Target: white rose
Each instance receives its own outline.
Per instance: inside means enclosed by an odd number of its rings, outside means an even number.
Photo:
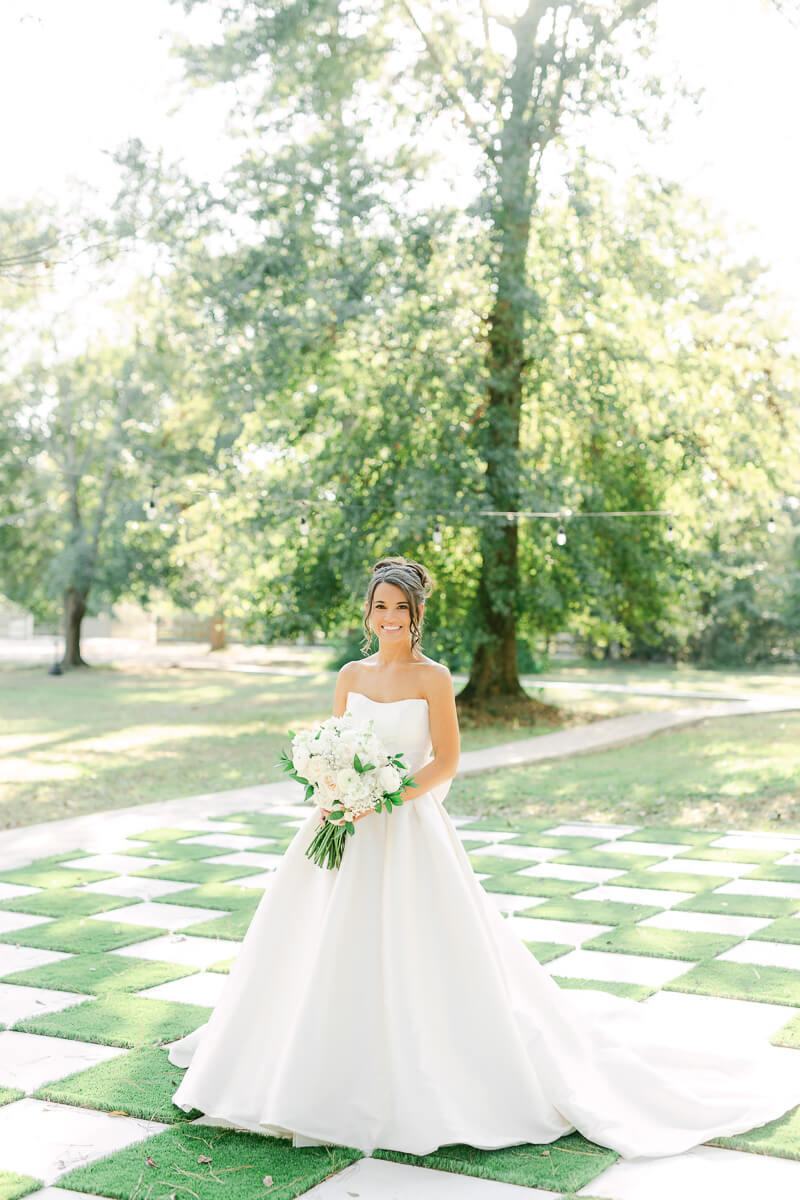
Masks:
[[[395,766],[388,765],[379,769],[378,778],[382,791],[391,793],[395,791],[400,787],[401,777]]]
[[[349,792],[357,787],[359,780],[359,776],[353,767],[344,767],[338,771],[336,776],[339,789],[343,792]]]
[[[301,747],[295,750],[293,756],[293,764],[295,769],[302,777],[307,778],[307,769],[312,758],[305,747]]]
[[[315,784],[319,783],[326,770],[325,762],[321,757],[315,756],[310,758],[303,776],[310,781]]]

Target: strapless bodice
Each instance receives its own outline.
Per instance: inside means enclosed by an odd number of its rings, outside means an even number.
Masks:
[[[346,710],[360,719],[372,719],[375,734],[383,741],[390,754],[401,753],[408,771],[413,773],[432,758],[428,703],[425,698],[412,698],[385,702],[377,701],[359,692],[349,691],[347,697]]]

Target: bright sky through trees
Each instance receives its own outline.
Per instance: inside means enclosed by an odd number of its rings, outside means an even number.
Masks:
[[[199,91],[180,84],[181,62],[169,54],[172,31],[203,39],[215,30],[214,4],[202,5],[190,18],[167,0],[5,0],[0,11],[0,92],[5,119],[0,127],[0,204],[27,201],[39,193],[63,197],[72,180],[85,182],[110,195],[116,176],[106,154],[131,137],[140,137],[149,148],[162,144],[170,157],[182,157],[190,170],[211,179],[217,177],[237,151],[223,134],[227,98],[220,87]],[[800,29],[764,0],[661,0],[660,37],[653,62],[668,71],[678,66],[691,88],[706,87],[701,111],[680,113],[666,141],[652,148],[605,124],[593,128],[592,149],[610,158],[623,172],[638,164],[677,178],[708,198],[735,223],[756,227],[752,235],[741,235],[747,246],[773,265],[775,283],[800,307],[800,228],[795,215],[800,170],[795,132],[800,108]],[[494,0],[489,9],[513,14],[521,0]]]

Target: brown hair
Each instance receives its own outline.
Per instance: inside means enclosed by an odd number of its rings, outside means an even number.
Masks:
[[[433,580],[426,568],[419,563],[401,556],[381,558],[374,564],[366,595],[367,607],[363,620],[365,636],[361,646],[362,654],[367,654],[371,646],[372,634],[368,620],[372,607],[375,588],[381,583],[390,583],[400,588],[404,593],[409,604],[410,616],[411,646],[412,652],[421,641],[423,618],[421,606],[434,589]]]

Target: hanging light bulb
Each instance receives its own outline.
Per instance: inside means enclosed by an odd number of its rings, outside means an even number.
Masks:
[[[146,516],[148,520],[153,521],[157,518],[158,510],[155,498],[155,486],[153,483],[151,490],[151,495],[145,507]]]
[[[565,545],[567,540],[565,530],[563,525],[559,525],[556,537],[556,541],[559,546]]]
[[[305,515],[300,516],[300,536],[305,540],[307,540],[309,536],[309,523]]]
[[[437,547],[441,547],[442,543],[442,533],[438,521],[434,526],[432,537],[433,544]]]
[[[776,524],[775,520],[774,515],[771,515],[768,520],[766,525],[767,531],[771,534],[775,532],[776,528]]]
[[[667,526],[666,537],[667,541],[674,541],[674,532],[672,523],[669,521]]]

